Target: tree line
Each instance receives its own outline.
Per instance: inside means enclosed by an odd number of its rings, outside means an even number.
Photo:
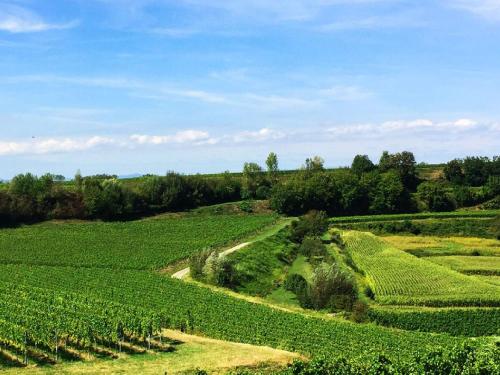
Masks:
[[[272,208],[278,212],[289,215],[300,215],[312,210],[326,211],[330,215],[350,215],[428,211],[446,211],[490,201],[491,209],[499,206],[500,184],[500,157],[471,157],[451,160],[444,167],[442,176],[428,181],[420,179],[417,173],[417,164],[413,153],[406,151],[392,154],[384,150],[377,164],[372,162],[367,155],[355,155],[350,167],[326,170],[323,159],[317,156],[306,159],[301,168],[293,173],[281,173],[279,169],[278,156],[271,152],[265,161],[266,169],[255,163],[244,163],[242,177],[226,173],[213,177],[199,175],[191,176],[170,172],[163,176],[148,175],[139,179],[133,185],[125,183],[115,176],[101,175],[84,177],[77,173],[72,183],[63,184],[61,177],[48,174],[38,177],[29,173],[18,175],[0,189],[0,224],[5,225],[51,219],[103,219],[110,220],[131,218],[161,212],[185,210],[201,206],[241,200],[268,199]]]

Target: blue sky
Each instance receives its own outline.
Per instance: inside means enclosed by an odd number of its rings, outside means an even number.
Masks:
[[[240,170],[244,161],[262,162],[270,150],[279,153],[281,168],[296,168],[308,156],[321,155],[329,166],[348,165],[356,153],[368,154],[376,161],[383,150],[398,151],[406,149],[413,151],[419,161],[439,162],[472,154],[492,156],[500,153],[500,0],[451,0],[421,1],[389,0],[176,0],[0,0],[0,177],[7,178],[21,172],[74,174],[78,168],[84,173],[165,173],[168,169],[188,173]]]

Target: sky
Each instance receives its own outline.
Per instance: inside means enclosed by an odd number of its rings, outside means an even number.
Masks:
[[[176,171],[184,173],[206,173],[241,170],[244,161],[263,163],[270,150],[278,154],[281,169],[298,168],[308,156],[321,155],[329,167],[349,165],[355,154],[367,154],[376,162],[383,151],[413,150],[418,162],[441,162],[470,155],[500,155],[500,0],[169,0],[0,0],[0,178],[8,179],[19,173],[53,173],[71,176],[79,169],[83,174],[110,173],[121,175]]]

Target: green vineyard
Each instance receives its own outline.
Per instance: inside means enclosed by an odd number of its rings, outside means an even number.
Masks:
[[[372,234],[364,232],[346,231],[342,236],[346,244],[346,249],[351,255],[357,267],[365,273],[374,292],[377,301],[386,304],[400,304],[438,306],[500,306],[500,293],[497,287],[420,258],[415,257],[388,244]]]

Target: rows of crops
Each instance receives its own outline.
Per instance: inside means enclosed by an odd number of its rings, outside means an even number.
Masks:
[[[470,237],[446,237],[424,236],[405,236],[399,235],[397,236],[384,236],[384,240],[397,248],[408,252],[419,257],[442,256],[460,255],[467,256],[500,256],[500,241],[494,239],[490,239]]]
[[[463,217],[465,218],[455,218],[412,220],[407,220],[403,221],[399,220],[375,221],[347,223],[333,223],[338,229],[350,230],[369,231],[375,234],[385,235],[390,234],[414,234],[422,236],[441,236],[446,237],[453,236],[474,237],[489,238],[496,239],[498,235],[498,219],[493,217],[479,218]]]
[[[385,328],[329,319],[314,318],[295,313],[291,313],[233,298],[224,294],[152,273],[132,270],[117,271],[98,269],[12,265],[1,265],[0,270],[0,278],[9,279],[18,284],[33,285],[42,285],[48,288],[78,292],[84,290],[99,298],[111,300],[126,305],[139,306],[164,313],[171,318],[171,323],[174,327],[183,325],[191,328],[200,333],[216,338],[270,346],[305,353],[324,354],[328,355],[343,354],[352,357],[384,352],[394,359],[403,359],[427,349],[439,346],[448,347],[463,340],[448,336],[401,331],[397,332]]]
[[[427,259],[432,262],[452,269],[459,272],[466,274],[496,275],[500,275],[500,257],[492,256],[436,256]]]
[[[438,332],[444,332],[458,336],[475,336],[500,335],[500,308],[415,308],[393,307],[372,307],[369,312],[369,319],[381,325],[415,331]]]
[[[26,356],[28,347],[35,346],[57,353],[59,347],[65,345],[68,341],[75,342],[82,347],[91,347],[96,341],[104,342],[109,345],[121,342],[126,337],[138,337],[149,338],[160,331],[167,323],[167,318],[156,313],[134,306],[101,300],[73,293],[61,291],[52,291],[34,286],[20,286],[19,284],[0,281],[0,343],[20,352]]]
[[[183,215],[179,217],[166,217],[159,219],[151,219],[122,223],[109,223],[95,222],[79,223],[75,222],[65,223],[52,222],[12,229],[0,229],[0,262],[41,265],[72,265],[80,267],[105,267],[125,269],[153,269],[162,267],[177,260],[185,258],[207,246],[219,246],[247,235],[275,221],[275,217],[271,215],[216,215],[208,217],[201,215]]]
[[[450,218],[454,219],[461,218],[490,218],[500,215],[500,210],[479,210],[477,211],[464,211],[442,212],[427,212],[421,213],[399,214],[366,215],[356,216],[336,217],[331,219],[331,223],[353,223],[366,222],[389,221],[411,220],[428,219],[443,219]]]
[[[459,273],[447,268],[413,256],[388,244],[371,233],[352,231],[343,232],[343,238],[346,244],[346,249],[351,255],[358,268],[365,272],[378,302],[388,304],[410,304],[436,306],[470,305],[481,306],[500,306],[500,289],[493,285]]]

